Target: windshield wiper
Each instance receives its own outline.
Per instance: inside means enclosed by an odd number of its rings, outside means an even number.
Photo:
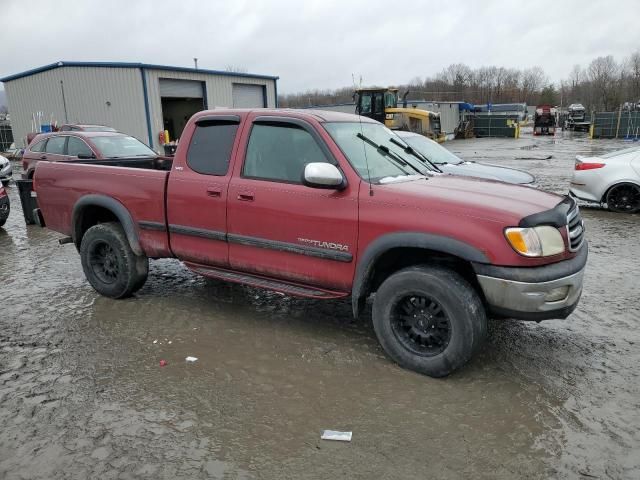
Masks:
[[[360,132],[355,135],[366,143],[375,148],[384,156],[392,160],[405,174],[410,175],[403,167],[409,167],[420,175],[424,173],[414,166],[404,160],[391,151],[389,148],[383,145],[377,144],[372,140]]]
[[[432,162],[426,157],[414,149],[408,144],[404,145],[398,140],[392,137],[389,142],[393,143],[403,149],[404,152],[411,155],[415,157],[423,163],[428,166],[432,168],[436,171],[442,173],[442,171]]]

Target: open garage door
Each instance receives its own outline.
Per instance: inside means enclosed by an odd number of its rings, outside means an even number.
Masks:
[[[206,108],[206,103],[204,99],[204,84],[200,81],[161,78],[159,81],[159,88],[161,100],[163,121],[164,129],[169,132],[169,139],[172,141],[179,139],[186,124],[192,115]]]
[[[246,84],[234,83],[232,87],[233,91],[233,108],[262,108],[267,106],[266,102],[265,87],[261,85]]]

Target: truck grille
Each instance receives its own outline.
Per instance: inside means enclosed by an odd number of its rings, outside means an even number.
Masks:
[[[567,231],[569,243],[569,250],[573,252],[577,251],[581,247],[584,240],[584,223],[581,217],[578,206],[574,204],[574,206],[567,215]]]

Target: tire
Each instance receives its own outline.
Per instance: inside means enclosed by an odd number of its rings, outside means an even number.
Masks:
[[[640,211],[640,186],[632,183],[619,183],[610,188],[605,197],[605,202],[609,210],[616,213],[635,213]]]
[[[88,229],[82,239],[80,250],[81,262],[86,278],[95,290],[103,296],[118,299],[128,297],[143,286],[148,276],[148,257],[135,255],[120,224],[115,222],[109,222],[96,225]]]
[[[399,271],[385,280],[376,293],[373,305],[373,324],[378,340],[389,357],[403,367],[433,377],[444,377],[462,367],[483,344],[487,334],[487,319],[483,305],[476,291],[461,275],[447,268],[432,266],[416,266]]]

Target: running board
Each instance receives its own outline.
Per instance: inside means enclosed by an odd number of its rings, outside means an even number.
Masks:
[[[185,262],[185,265],[193,271],[204,276],[265,289],[283,293],[291,296],[322,299],[329,299],[347,297],[349,293],[333,291],[323,289],[289,282],[280,280],[276,280],[252,274],[237,272],[215,267],[197,265]]]

